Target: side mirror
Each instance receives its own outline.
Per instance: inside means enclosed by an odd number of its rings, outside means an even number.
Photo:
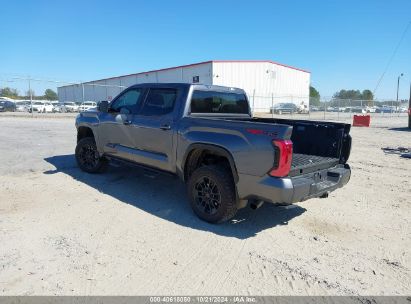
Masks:
[[[108,101],[100,101],[100,102],[98,106],[98,111],[102,112],[107,113],[109,108],[109,104]]]

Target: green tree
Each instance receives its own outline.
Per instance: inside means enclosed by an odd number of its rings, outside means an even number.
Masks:
[[[315,87],[310,86],[310,105],[315,106],[319,106],[320,104],[320,94],[317,89],[313,88]]]
[[[366,89],[367,90],[363,90],[361,96],[362,94],[362,99],[365,100],[373,100],[374,97],[372,92],[370,90]]]
[[[58,96],[56,92],[50,89],[46,89],[44,93],[44,98],[47,100],[57,100],[58,98]]]
[[[16,98],[18,95],[18,91],[16,89],[12,89],[8,87],[4,87],[6,88],[1,89],[0,94],[0,96],[12,98]]]
[[[358,100],[362,99],[362,95],[360,91],[358,90],[345,90],[343,89],[333,95],[333,98],[340,99],[347,99]]]

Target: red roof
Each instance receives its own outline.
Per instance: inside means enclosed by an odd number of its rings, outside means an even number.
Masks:
[[[219,63],[241,62],[244,63],[269,63],[281,66],[300,71],[308,73],[310,73],[309,71],[294,67],[283,64],[269,60],[211,60],[207,61],[201,62],[185,65],[183,65],[172,67],[160,69],[147,71],[119,76],[107,78],[85,82],[83,83],[88,83],[105,80],[113,79],[121,77],[131,76],[145,74],[149,73],[162,71],[175,69],[179,68],[183,68],[200,65],[214,62]]]

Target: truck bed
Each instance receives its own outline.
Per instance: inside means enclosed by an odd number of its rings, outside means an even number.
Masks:
[[[255,123],[250,130],[263,129],[262,125],[266,127],[262,133],[269,134],[274,137],[285,128],[292,127],[292,132],[290,138],[293,144],[293,154],[292,163],[289,175],[291,177],[314,172],[320,170],[331,168],[337,165],[346,163],[350,153],[351,141],[349,134],[350,124],[331,122],[283,119],[265,118],[220,117],[224,120],[234,126],[233,121],[239,121]],[[282,134],[281,136],[287,137],[287,135]]]

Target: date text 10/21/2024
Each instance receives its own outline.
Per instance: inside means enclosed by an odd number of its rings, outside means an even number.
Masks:
[[[150,303],[255,303],[257,302],[255,297],[245,296],[230,296],[232,297],[224,296],[197,296],[193,297],[187,296],[162,296],[160,297],[150,297]]]

